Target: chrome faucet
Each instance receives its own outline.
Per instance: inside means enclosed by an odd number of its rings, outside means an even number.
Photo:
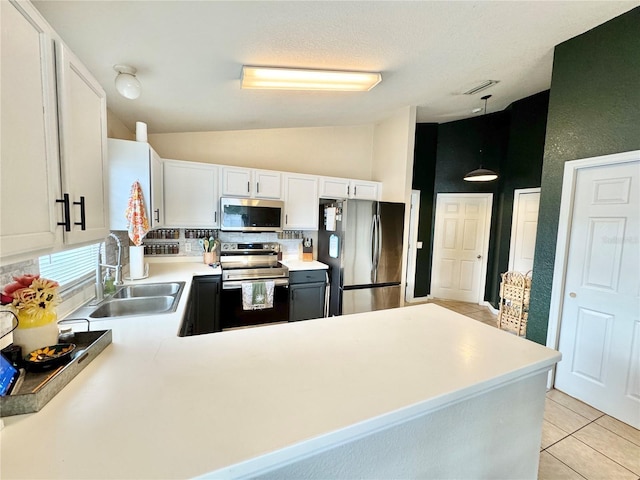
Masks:
[[[101,255],[101,249],[99,249],[98,253],[96,269],[96,302],[101,302],[104,298],[104,292],[102,274],[102,267],[114,269],[115,273],[114,285],[122,285],[122,244],[119,238],[114,233],[110,233],[105,239],[103,243],[105,244],[105,254],[106,252],[106,242],[109,237],[111,237],[115,240],[118,249],[116,265],[110,265],[102,262]]]

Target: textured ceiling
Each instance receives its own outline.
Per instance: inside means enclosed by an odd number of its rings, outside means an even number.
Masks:
[[[515,2],[415,1],[76,1],[45,0],[33,3],[95,76],[107,92],[108,106],[132,131],[137,120],[147,122],[149,133],[367,124],[381,120],[405,105],[418,105],[418,121],[440,123],[472,116],[471,109],[482,106],[481,95],[491,93],[487,112],[500,111],[514,101],[549,88],[554,46],[640,5],[640,1],[527,1]],[[240,90],[239,81],[242,64],[382,71],[383,82],[369,92],[356,93],[296,92]],[[115,92],[113,65],[123,63],[136,67],[144,91],[136,101],[122,98]],[[501,83],[473,96],[460,94],[488,78]]]

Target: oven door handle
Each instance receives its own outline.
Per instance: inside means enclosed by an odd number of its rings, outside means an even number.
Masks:
[[[222,281],[222,290],[240,289],[242,286],[242,284],[249,283],[255,283],[260,282],[273,281],[275,287],[282,287],[289,288],[289,279],[266,279],[262,280],[254,280],[232,281]]]

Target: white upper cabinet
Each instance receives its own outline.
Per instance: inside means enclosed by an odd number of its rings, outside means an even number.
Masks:
[[[0,5],[2,67],[0,71],[1,116],[0,129],[1,146],[0,161],[0,253],[3,257],[50,248],[62,242],[62,229],[56,225],[63,209],[55,201],[61,199],[58,156],[53,41],[46,31],[46,24],[41,24],[31,5],[27,4],[16,5],[3,0]]]
[[[350,180],[350,198],[356,199],[379,200],[380,196],[380,183],[376,182],[360,180]]]
[[[282,176],[281,172],[237,167],[225,167],[222,167],[222,196],[259,198],[278,199],[282,198],[281,180]]]
[[[70,202],[70,230],[65,232],[65,243],[72,244],[83,243],[104,238],[109,233],[108,194],[108,170],[106,144],[106,95],[103,89],[76,57],[64,44],[56,42],[57,81],[61,170],[62,174],[62,191],[69,194]]]
[[[165,223],[166,227],[198,227],[217,228],[219,224],[219,196],[218,192],[219,174],[219,166],[209,164],[165,159],[163,163],[164,173],[164,187]]]
[[[380,184],[377,182],[331,177],[320,177],[320,198],[350,199],[355,199],[378,200],[380,192]]]
[[[104,238],[108,232],[106,133],[106,101],[104,91],[72,53],[67,49],[44,19],[29,2],[4,2],[0,3],[2,64],[1,75],[1,158],[0,201],[2,208],[0,215],[0,255],[5,258],[60,249],[65,244],[76,244]]]
[[[318,230],[318,225],[319,206],[318,197],[318,177],[311,175],[283,173],[284,182],[285,224],[283,229],[296,230]]]
[[[125,214],[130,196],[131,188],[135,181],[139,181],[142,188],[146,212],[151,228],[161,228],[164,224],[162,161],[148,143],[115,139],[108,139],[109,177],[110,196],[109,194],[110,230],[128,230],[128,223]]]

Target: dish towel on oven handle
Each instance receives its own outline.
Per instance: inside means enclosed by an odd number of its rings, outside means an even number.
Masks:
[[[242,296],[243,310],[252,310],[273,308],[273,301],[275,284],[273,280],[269,280],[263,281],[246,282],[241,284],[242,290]]]

